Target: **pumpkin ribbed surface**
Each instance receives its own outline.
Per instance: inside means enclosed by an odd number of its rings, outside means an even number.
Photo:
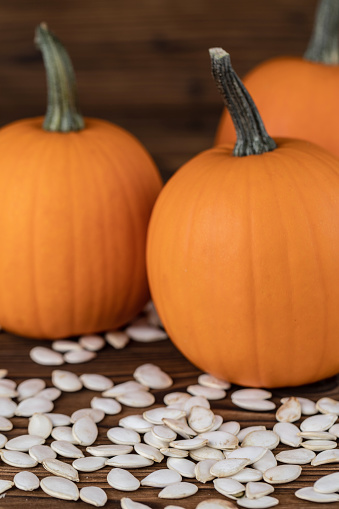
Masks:
[[[3,327],[15,333],[29,336],[54,338],[87,333],[119,327],[138,313],[149,297],[145,265],[145,252],[146,230],[152,207],[161,187],[161,179],[150,156],[136,139],[124,130],[105,121],[86,119],[86,128],[80,132],[54,133],[42,131],[42,117],[15,122],[0,130],[0,183],[1,195],[0,218],[0,322]]]
[[[197,366],[214,375],[242,385],[271,387],[309,383],[336,374],[339,370],[339,165],[335,158],[317,146],[301,141],[277,139],[277,150],[257,156],[233,157],[229,146],[207,150],[183,166],[164,187],[153,210],[148,233],[147,263],[151,294],[168,334],[181,351]]]

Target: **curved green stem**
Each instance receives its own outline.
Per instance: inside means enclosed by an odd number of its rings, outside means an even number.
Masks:
[[[232,67],[229,54],[221,48],[213,48],[209,50],[211,60],[213,77],[228,109],[233,121],[236,130],[237,140],[232,155],[239,156],[257,155],[274,150],[276,146],[275,142],[267,133],[261,118],[255,105],[251,97]]]
[[[304,55],[304,59],[330,65],[335,65],[339,64],[339,44],[338,37],[339,15],[339,0],[320,0],[316,13],[315,22],[312,35],[307,49]]]
[[[36,29],[35,37],[35,41],[42,53],[47,76],[48,103],[43,128],[48,131],[54,131],[66,133],[72,131],[78,131],[84,128],[84,121],[77,107],[76,81],[72,64],[68,54],[64,47],[57,37],[50,31],[45,23],[41,23]]]

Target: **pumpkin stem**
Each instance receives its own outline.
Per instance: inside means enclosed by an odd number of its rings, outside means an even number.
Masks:
[[[84,128],[84,121],[78,110],[77,105],[76,82],[73,67],[67,51],[57,37],[50,31],[45,23],[41,23],[36,29],[35,36],[35,41],[42,54],[47,76],[47,81],[48,101],[47,110],[43,124],[43,128],[48,131],[67,132],[74,131],[78,131]]]
[[[275,142],[267,133],[262,120],[254,103],[247,90],[233,69],[231,64],[230,55],[221,48],[211,48],[209,51],[211,59],[213,77],[220,92],[223,97],[226,106],[231,116],[236,130],[237,140],[232,154],[239,157],[251,155],[257,155],[274,150],[276,146]]]
[[[339,24],[339,0],[321,0],[318,6],[315,18],[315,22],[312,35],[307,49],[304,55],[304,59],[330,65],[335,65],[339,64],[338,24]]]

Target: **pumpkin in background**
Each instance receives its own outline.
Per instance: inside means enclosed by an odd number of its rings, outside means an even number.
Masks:
[[[338,46],[339,4],[338,0],[322,0],[319,5],[313,34],[308,48],[303,58],[287,57],[274,58],[264,62],[256,67],[245,76],[243,82],[256,104],[266,127],[271,136],[300,138],[319,144],[339,157],[339,102],[338,98],[339,82],[339,50]],[[234,143],[236,138],[234,127],[230,115],[225,109],[220,121],[216,136],[215,144]]]
[[[311,383],[339,372],[339,160],[323,149],[307,141],[288,139],[270,139],[252,100],[231,66],[228,53],[215,47],[211,52],[213,74],[223,94],[237,131],[236,147],[225,145],[202,152],[178,170],[161,191],[151,215],[147,243],[147,266],[152,298],[166,330],[175,344],[187,358],[200,368],[216,376],[241,385],[275,387]]]
[[[57,338],[116,328],[128,321],[140,311],[149,298],[145,258],[146,230],[153,205],[161,187],[161,178],[149,154],[133,136],[121,128],[106,121],[81,117],[76,106],[74,73],[68,55],[58,39],[42,24],[37,28],[36,41],[42,52],[47,72],[48,88],[48,105],[46,117],[21,120],[4,127],[0,132],[0,182],[1,196],[0,219],[0,324],[7,330],[21,335],[39,338]]]

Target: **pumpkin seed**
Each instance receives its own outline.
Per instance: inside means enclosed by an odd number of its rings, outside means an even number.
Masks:
[[[247,427],[246,427],[242,429],[237,433],[237,437],[240,442],[242,442],[246,436],[248,434],[254,431],[262,431],[266,430],[266,426],[262,425],[255,425]]]
[[[49,476],[44,478],[40,482],[40,486],[45,493],[55,498],[66,500],[73,500],[75,501],[79,499],[79,492],[78,488],[75,483],[68,479],[60,477],[54,476]]]
[[[215,415],[214,418],[214,422],[212,428],[209,430],[212,431],[210,432],[219,430],[219,429],[223,422],[223,417],[220,415]]]
[[[84,387],[88,389],[88,390],[97,391],[101,391],[99,392],[105,391],[113,387],[113,382],[108,377],[98,374],[83,374],[79,376],[82,382]]]
[[[79,476],[77,470],[71,465],[57,459],[49,458],[42,461],[42,465],[45,469],[59,477],[63,477],[72,481],[79,482]]]
[[[221,424],[220,428],[219,426],[219,431],[222,431],[230,433],[237,436],[240,430],[240,423],[236,421],[229,421]],[[240,438],[238,436],[238,438],[240,442]],[[266,429],[266,427],[263,428]]]
[[[198,378],[198,383],[203,386],[208,387],[227,390],[230,389],[231,385],[230,383],[224,380],[215,377],[209,374],[205,373],[202,373]]]
[[[333,399],[328,397],[324,397],[320,399],[319,399],[316,404],[316,408],[320,413],[327,414],[329,414],[327,413],[339,415],[339,401]]]
[[[232,451],[227,453],[227,459],[233,459],[231,458],[240,459],[247,459],[247,464],[251,464],[257,462],[262,458],[263,458],[266,453],[268,449],[264,447],[260,446],[245,446]]]
[[[113,399],[109,398],[107,398],[93,397],[90,404],[92,408],[99,409],[103,411],[106,415],[115,415],[121,412],[122,408],[119,402]]]
[[[110,397],[114,398],[121,395],[127,393],[125,392],[140,390],[148,391],[149,389],[141,384],[135,381],[131,380],[131,381],[124,382],[113,386],[113,387],[103,392],[102,396],[106,397]]]
[[[334,449],[330,450],[326,450],[321,452],[311,461],[311,465],[314,466],[318,466],[324,464],[330,463],[339,462],[339,450],[337,449]]]
[[[15,475],[13,480],[16,487],[21,490],[26,491],[32,491],[39,488],[40,482],[39,483],[39,478],[33,473],[29,471],[23,471],[19,472]]]
[[[79,349],[81,350],[73,350],[66,352],[63,356],[65,362],[71,364],[79,364],[83,363],[88,362],[94,359],[97,355],[95,351],[91,351],[83,349]]]
[[[0,415],[1,417],[10,418],[14,416],[16,411],[17,406],[18,405],[9,398],[5,397],[0,397]]]
[[[106,460],[106,465],[112,466],[120,468],[141,468],[153,465],[154,461],[138,454],[134,454],[130,453],[130,454],[121,455],[110,458]]]
[[[87,416],[91,418],[95,423],[99,423],[103,420],[105,416],[105,412],[103,410],[95,408],[82,408],[72,413],[70,419],[73,424],[78,420],[83,417]]]
[[[76,392],[82,389],[83,385],[80,379],[76,374],[69,371],[61,370],[52,370],[52,381],[53,385],[59,389],[64,392]]]
[[[160,451],[163,455],[169,457],[184,458],[188,456],[189,454],[190,453],[186,450],[177,449],[168,447],[164,447],[166,448],[161,448]]]
[[[160,491],[158,495],[159,498],[174,499],[179,499],[188,497],[193,495],[198,492],[198,487],[192,483],[184,482],[180,482],[167,486]]]
[[[238,481],[233,479],[225,478],[222,478],[213,480],[214,487],[218,492],[224,495],[233,499],[237,499],[243,496],[245,492],[245,486]]]
[[[217,449],[212,448],[207,446],[204,446],[204,447],[190,451],[189,455],[193,459],[197,461],[202,461],[208,459],[214,459],[218,461],[224,459],[224,455],[222,451]]]
[[[276,413],[276,420],[280,422],[288,422],[292,423],[300,419],[301,415],[301,407],[300,403],[298,399],[294,397],[289,397],[286,402],[279,407]]]
[[[78,342],[71,340],[56,340],[52,342],[52,349],[58,352],[63,353],[64,353],[71,350],[78,350],[82,348]]]
[[[77,470],[83,472],[91,472],[96,471],[104,467],[106,462],[106,458],[100,457],[88,456],[90,457],[84,457],[75,459],[72,464],[73,467]]]
[[[278,435],[274,431],[268,430],[262,431],[253,431],[246,435],[242,443],[242,447],[251,446],[260,446],[271,450],[278,446],[280,440]]]
[[[129,445],[117,445],[110,444],[106,445],[92,446],[86,447],[86,451],[93,456],[100,457],[110,457],[130,453],[133,449],[133,447]]]
[[[164,396],[163,401],[166,405],[174,405],[180,408],[189,400],[192,398],[189,394],[181,392],[171,392],[173,393],[168,393]]]
[[[107,436],[113,443],[125,445],[133,445],[133,446],[137,443],[141,442],[140,434],[130,429],[115,427],[111,428],[107,431]]]
[[[13,429],[13,423],[8,419],[6,417],[0,416],[0,431],[9,431]]]
[[[158,407],[153,409],[145,411],[143,414],[144,419],[151,423],[156,425],[160,425],[164,423],[163,419],[179,419],[186,416],[184,411],[167,407]],[[168,425],[167,423],[166,421],[166,425]]]
[[[80,489],[80,499],[85,502],[89,504],[93,505],[97,507],[101,507],[105,505],[107,501],[107,496],[104,490],[101,488],[93,486],[86,486]]]
[[[5,448],[9,450],[14,451],[26,452],[32,447],[36,445],[41,445],[46,441],[42,437],[38,436],[30,435],[26,434],[24,435],[20,435],[7,441]]]
[[[36,413],[45,413],[53,411],[54,406],[53,402],[47,399],[34,396],[36,397],[31,397],[23,400],[19,403],[15,411],[16,416],[26,417],[30,417]]]
[[[49,437],[52,431],[53,426],[52,422],[48,416],[44,414],[39,413],[35,413],[29,420],[28,429],[28,433],[31,435],[39,436],[45,439]]]
[[[195,478],[195,464],[191,461],[187,459],[183,458],[168,457],[167,460],[167,466],[169,469],[177,471],[182,477]]]
[[[130,407],[142,408],[150,406],[155,403],[155,398],[153,394],[149,392],[141,390],[136,391],[130,391],[126,393],[116,397],[120,403]]]
[[[0,381],[0,385],[3,387],[9,388],[10,389],[15,390],[17,386],[17,384],[14,380],[3,378],[1,378]]]
[[[329,428],[328,432],[334,435],[338,438],[339,436],[339,424],[335,424]]]
[[[191,396],[184,404],[184,405],[183,409],[187,416],[189,416],[192,408],[195,406],[198,406],[203,407],[207,409],[210,409],[210,404],[206,397],[200,396]]]
[[[56,453],[52,450],[50,446],[42,445],[37,445],[32,447],[31,447],[28,452],[31,457],[38,463],[42,463],[45,459],[52,458],[56,458]]]
[[[300,489],[295,492],[295,496],[301,499],[306,500],[311,502],[322,503],[338,502],[339,500],[339,494],[334,493],[328,494],[316,492],[313,487],[305,487]]]
[[[121,508],[124,509],[151,509],[150,507],[144,504],[137,502],[136,502],[129,498],[125,497],[123,497],[120,502],[121,504]]]
[[[4,368],[0,369],[0,379],[1,379],[5,378],[8,374],[8,370]]]
[[[267,450],[263,457],[261,458],[257,461],[252,464],[252,467],[260,471],[260,472],[264,472],[270,468],[274,467],[278,464],[277,463],[276,459],[273,454],[271,450]]]
[[[331,427],[337,419],[339,417],[335,414],[323,414],[321,415],[315,415],[307,418],[301,423],[300,427],[301,431],[325,431]]]
[[[65,426],[57,426],[52,429],[51,436],[56,440],[61,441],[65,441],[69,442],[73,444],[78,444],[78,442],[74,436],[72,432],[72,428]]]
[[[276,407],[275,403],[271,401],[264,399],[254,398],[250,398],[246,399],[241,397],[240,399],[234,397],[232,400],[233,404],[234,404],[239,407],[247,410],[258,411],[267,411],[274,410]]]
[[[149,325],[132,325],[124,329],[129,338],[133,339],[133,340],[138,342],[147,343],[164,340],[168,339],[167,333],[163,330],[157,327]]]
[[[224,399],[226,396],[226,392],[224,389],[208,387],[197,384],[198,385],[191,385],[187,387],[187,392],[192,395],[195,396],[200,396],[204,397],[209,400],[217,400]]]
[[[263,479],[267,482],[273,484],[278,484],[292,482],[300,476],[302,469],[300,465],[280,465],[275,467],[270,468],[263,473]]]
[[[119,468],[114,468],[107,474],[107,482],[114,488],[121,491],[135,491],[140,487],[140,483],[138,479],[133,476],[129,471]]]
[[[236,507],[232,502],[221,499],[209,498],[211,499],[205,500],[204,500],[197,505],[195,509],[236,509]],[[168,509],[174,506],[168,506],[164,509]]]
[[[242,469],[242,470],[235,474],[229,477],[231,478],[239,481],[245,483],[253,481],[254,482],[259,481],[263,478],[262,472],[253,468],[249,467],[246,467]]]
[[[191,408],[188,420],[189,425],[192,429],[198,433],[203,433],[209,431],[213,425],[214,419],[214,413],[209,409],[199,406],[195,406]]]
[[[14,482],[7,480],[0,480],[0,494],[1,494],[8,490],[14,486]],[[6,376],[5,374],[4,376]]]
[[[150,432],[146,432],[143,439],[146,444],[156,448],[160,450],[168,447],[168,442],[166,442],[157,438]]]
[[[42,365],[52,366],[56,366],[64,364],[64,360],[62,355],[58,352],[57,352],[45,347],[38,346],[30,349],[30,358],[36,363]]]
[[[86,336],[81,336],[78,341],[79,345],[83,348],[90,351],[95,352],[101,350],[106,344],[105,339],[98,335],[84,335]]]
[[[51,388],[46,388],[36,394],[37,397],[40,397],[45,398],[51,401],[55,401],[57,399],[61,396],[61,391],[55,387],[49,387]]]
[[[227,459],[216,462],[211,468],[210,473],[216,477],[228,477],[234,475],[248,465],[249,461],[243,458],[233,458],[231,459]]]
[[[140,415],[129,415],[119,420],[119,426],[129,429],[131,429],[139,433],[145,433],[151,431],[153,426]]]
[[[301,411],[302,415],[313,415],[317,413],[317,411],[315,403],[311,400],[307,398],[301,397],[297,397],[298,400],[301,406]],[[286,397],[281,399],[281,403],[285,403],[289,398]]]
[[[0,449],[2,449],[4,447],[8,440],[6,436],[2,434],[0,434]]]
[[[298,433],[298,435],[302,438],[306,438],[312,440],[335,440],[337,439],[336,435],[330,433],[326,431],[303,431]]]
[[[108,344],[110,344],[113,348],[118,349],[122,349],[126,347],[129,342],[129,338],[126,332],[120,331],[110,331],[105,334],[105,338]]]
[[[239,442],[237,437],[233,434],[222,431],[211,431],[200,434],[199,436],[204,439],[208,439],[207,446],[217,449],[233,449],[237,448]]]
[[[322,493],[333,493],[339,491],[339,473],[337,472],[331,474],[323,476],[316,481],[315,482],[313,487],[315,491]]]
[[[286,450],[279,452],[276,456],[276,460],[277,460],[283,463],[294,464],[300,465],[310,463],[315,456],[316,456],[314,452],[310,450],[306,449],[301,449],[300,448],[293,450]]]
[[[173,381],[169,375],[163,371],[157,366],[151,363],[147,363],[140,366],[134,371],[133,375],[136,380],[143,385],[152,389],[165,389],[169,387],[173,384]]]
[[[70,423],[71,425],[71,420],[69,416],[64,414],[56,413],[45,413],[50,419],[52,421],[53,427],[56,426],[68,426]]]
[[[234,391],[231,395],[232,400],[234,398],[238,400],[241,399],[255,399],[264,400],[268,399],[272,397],[272,393],[269,391],[263,389],[247,388],[246,389],[242,389]]]
[[[36,460],[26,453],[18,451],[7,450],[3,449],[4,450],[0,450],[0,455],[3,462],[11,466],[22,468],[31,468],[37,465],[38,462]]]
[[[64,457],[71,458],[75,458],[75,459],[84,457],[84,455],[80,449],[73,444],[69,442],[60,440],[57,440],[52,442],[50,446],[53,451],[59,455]]]
[[[241,498],[237,502],[239,506],[247,508],[249,508],[264,509],[269,508],[279,504],[279,500],[274,497],[269,496],[265,496],[258,499],[249,499],[246,497]]]
[[[163,488],[171,484],[177,483],[181,481],[182,477],[178,471],[167,469],[160,469],[162,470],[155,471],[146,476],[141,482],[141,486],[145,486],[159,488]]]
[[[161,425],[157,425],[151,428],[151,430],[152,434],[157,438],[166,442],[170,442],[176,439],[177,435],[174,431],[167,426]]]
[[[10,398],[14,398],[18,396],[18,394],[16,390],[12,388],[7,386],[6,384],[2,384],[0,379],[0,397]]]
[[[170,442],[170,447],[179,449],[188,450],[197,449],[207,445],[209,439],[205,439],[200,437],[195,437],[195,438],[176,441]]]
[[[274,490],[273,486],[264,482],[248,482],[246,486],[246,490],[245,495],[248,499],[258,499],[263,497],[264,496],[268,495],[274,491]]]
[[[179,419],[167,418],[163,418],[163,424],[164,424],[176,433],[186,439],[188,439],[192,437],[197,435],[197,434],[193,429],[189,427],[185,418]]]
[[[217,460],[211,459],[206,459],[208,460],[203,460],[199,462],[195,465],[195,475],[196,479],[200,482],[205,483],[214,479],[214,475],[210,473],[210,471],[211,467],[215,464]]]
[[[299,428],[295,425],[289,422],[279,423],[281,422],[274,424],[273,431],[279,436],[281,443],[294,447],[299,447],[302,441],[302,439],[299,433]]]
[[[335,441],[325,440],[308,440],[301,443],[301,446],[307,449],[314,451],[324,451],[329,449],[333,449],[337,447],[337,443]]]
[[[84,446],[88,446],[93,444],[97,438],[98,434],[98,429],[96,424],[88,415],[77,420],[73,425],[72,429],[72,433],[75,439],[79,444]]]
[[[139,443],[134,445],[134,449],[136,453],[147,458],[151,460],[159,463],[163,460],[164,456],[157,448],[151,446],[146,444]]]
[[[43,379],[35,378],[31,378],[20,383],[17,387],[17,389],[19,400],[22,400],[31,397],[35,396],[38,393],[44,389],[45,389],[46,385],[45,381]]]

